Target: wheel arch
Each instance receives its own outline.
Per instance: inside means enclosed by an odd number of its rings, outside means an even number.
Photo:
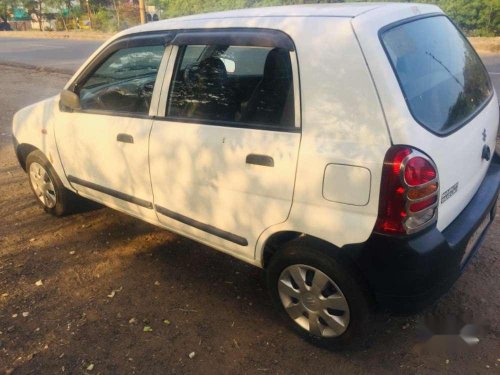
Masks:
[[[285,248],[285,244],[293,241],[305,248],[312,248],[318,250],[324,254],[327,254],[335,258],[345,269],[363,288],[373,308],[377,305],[377,300],[375,296],[373,287],[362,270],[349,252],[355,250],[356,245],[352,246],[348,245],[344,247],[339,247],[330,242],[315,236],[306,233],[288,230],[284,230],[272,234],[265,242],[261,254],[261,267],[266,271],[272,258]]]
[[[41,155],[54,169],[57,176],[61,181],[65,188],[73,192],[75,192],[74,188],[68,182],[65,174],[61,164],[59,158],[53,158],[51,154],[47,155],[44,151],[30,143],[24,143],[18,144],[16,139],[14,139],[14,143],[15,153],[17,157],[19,163],[23,170],[27,173],[27,159],[30,154],[35,151],[38,151]]]
[[[25,143],[21,143],[23,144],[16,144],[15,152],[19,163],[25,172],[27,171],[26,168],[26,163],[28,155],[34,151],[41,151],[36,147],[31,144]]]
[[[261,261],[262,268],[266,269],[272,257],[282,249],[284,244],[294,241],[299,241],[305,245],[327,251],[333,254],[339,254],[341,249],[335,245],[322,239],[302,232],[287,230],[274,233],[267,238],[262,248]]]

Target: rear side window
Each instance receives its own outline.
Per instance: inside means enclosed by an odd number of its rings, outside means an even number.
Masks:
[[[479,58],[468,42],[450,21],[445,16],[436,16],[404,23],[388,29],[381,34],[381,39],[398,79],[411,113],[418,122],[433,132],[443,135],[451,132],[465,123],[477,113],[492,95],[491,84],[487,73]]]
[[[294,96],[292,68],[289,51],[283,48],[217,45],[180,45],[167,106],[167,117],[174,120],[221,124],[228,126],[245,127],[294,128]]]

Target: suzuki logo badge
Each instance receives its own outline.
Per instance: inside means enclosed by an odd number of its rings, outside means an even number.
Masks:
[[[491,157],[491,152],[490,148],[486,145],[484,145],[482,152],[482,159],[489,161]]]
[[[482,136],[484,142],[486,141],[487,137],[486,129],[483,129]]]

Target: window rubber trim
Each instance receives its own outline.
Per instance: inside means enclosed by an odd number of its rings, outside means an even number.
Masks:
[[[87,109],[79,109],[77,110],[71,110],[70,113],[76,113],[93,115],[114,116],[112,117],[122,118],[120,117],[132,118],[148,120],[152,120],[156,117],[148,114],[142,113],[127,112],[123,111],[111,110]]]
[[[249,129],[262,130],[283,132],[292,133],[301,133],[301,128],[293,126],[285,127],[275,125],[271,125],[239,122],[218,120],[201,119],[197,119],[180,117],[175,117],[171,116],[167,117],[163,117],[155,116],[154,119],[156,121],[169,122],[176,122],[196,124],[210,126],[228,127],[236,129]]]
[[[486,108],[494,96],[493,86],[488,72],[482,60],[465,35],[456,24],[445,13],[430,13],[428,14],[420,15],[400,20],[387,25],[381,28],[378,32],[378,38],[394,73],[408,109],[413,118],[418,124],[431,133],[441,138],[446,137],[456,132],[465,126],[470,122]],[[402,25],[424,19],[434,17],[443,17],[448,19],[469,46],[478,59],[486,74],[491,90],[490,97],[481,104],[474,112],[458,123],[446,132],[438,132],[419,120],[410,106],[402,84],[396,69],[391,59],[385,44],[382,38],[383,34],[389,30]]]
[[[280,48],[286,49],[290,52],[295,50],[294,43],[287,34],[281,31],[277,30],[261,28],[220,28],[216,29],[191,29],[178,31],[170,44],[179,46],[184,45],[213,45],[250,46],[257,47]]]

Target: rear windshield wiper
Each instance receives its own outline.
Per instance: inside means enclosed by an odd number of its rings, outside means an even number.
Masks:
[[[454,80],[463,88],[464,88],[464,86],[452,72],[437,58],[430,52],[428,51],[424,52],[428,55],[445,69]]]

